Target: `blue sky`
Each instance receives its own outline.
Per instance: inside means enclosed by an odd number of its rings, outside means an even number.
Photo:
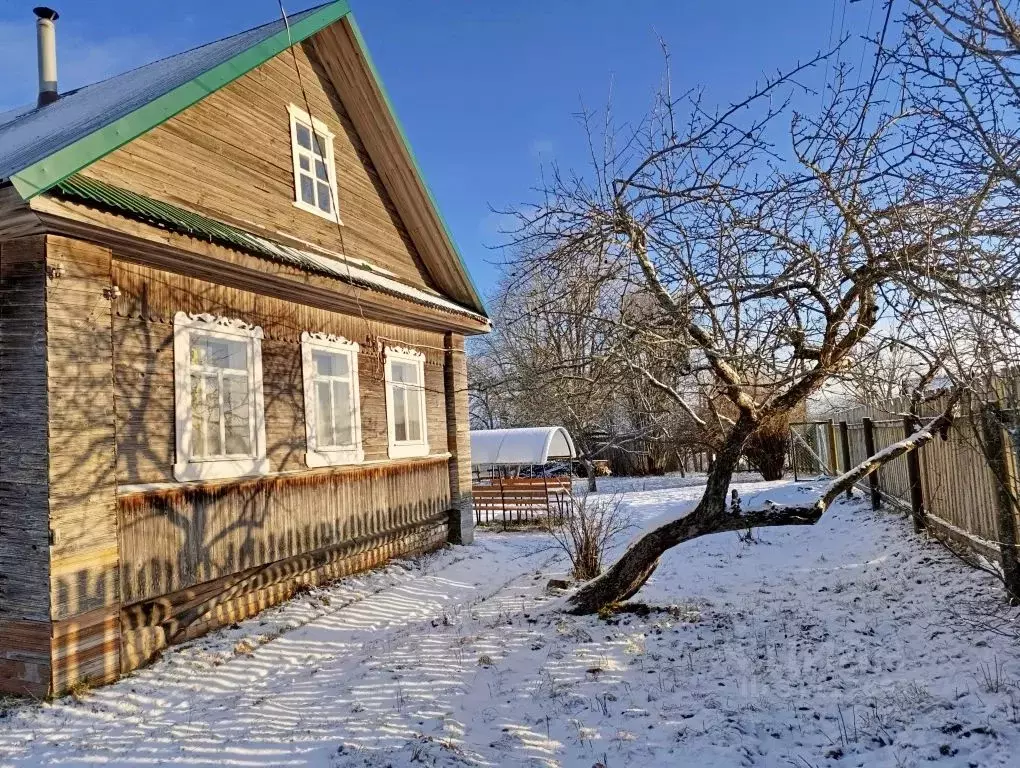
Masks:
[[[582,103],[593,109],[605,105],[611,86],[616,117],[638,119],[649,105],[664,70],[658,37],[671,47],[674,88],[703,86],[714,103],[740,97],[755,78],[813,55],[842,27],[851,37],[863,34],[870,16],[872,31],[880,24],[880,0],[660,0],[499,0],[351,0],[361,28],[427,178],[480,289],[487,293],[495,283],[502,220],[489,210],[511,207],[531,199],[544,161],[581,168],[585,157],[575,114]],[[82,85],[159,57],[266,22],[279,14],[276,0],[180,0],[156,3],[120,0],[52,1],[62,14],[57,26],[61,89]],[[33,100],[36,86],[33,2],[0,1],[0,111]],[[288,13],[315,4],[314,0],[285,0]],[[822,69],[807,78],[810,83],[821,83]]]

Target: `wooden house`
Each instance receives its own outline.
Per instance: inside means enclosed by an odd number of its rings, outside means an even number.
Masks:
[[[149,661],[165,647],[284,600],[300,585],[332,579],[400,555],[470,540],[473,532],[464,337],[488,331],[486,312],[419,172],[345,1],[328,3],[65,94],[58,94],[52,51],[54,13],[39,8],[40,103],[0,116],[0,691],[43,695],[62,692],[80,680],[100,684]]]

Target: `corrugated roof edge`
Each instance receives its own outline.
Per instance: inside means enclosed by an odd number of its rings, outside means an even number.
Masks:
[[[402,142],[432,207],[457,258],[462,271],[466,278],[474,300],[484,315],[488,315],[488,311],[468,268],[437,203],[423,173],[402,125],[368,49],[367,45],[353,14],[348,14],[347,18],[359,46],[373,78],[392,117]]]
[[[176,206],[87,177],[75,175],[58,182],[49,192],[60,197],[149,223],[188,236],[248,252],[266,259],[337,279],[347,283],[488,323],[488,318],[441,296],[432,294],[368,269],[337,261],[333,258],[289,246]]]
[[[144,105],[12,175],[11,180],[21,197],[26,200],[45,191],[94,162],[162,123],[287,49],[350,13],[347,0],[336,0],[290,26]]]

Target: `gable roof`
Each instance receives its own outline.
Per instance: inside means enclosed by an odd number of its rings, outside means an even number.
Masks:
[[[345,57],[345,66],[325,66],[343,98],[354,100],[355,123],[427,268],[439,287],[456,302],[484,316],[486,309],[432,197],[365,47],[346,0],[337,0],[199,47],[62,95],[57,101],[41,107],[16,109],[0,114],[0,182],[10,181],[24,200],[40,194],[296,44],[336,25],[325,46]]]

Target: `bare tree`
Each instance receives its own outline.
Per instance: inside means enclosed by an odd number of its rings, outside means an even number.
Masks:
[[[571,596],[571,610],[585,613],[631,596],[649,578],[663,552],[687,540],[716,532],[766,526],[813,524],[839,493],[885,463],[926,443],[951,420],[964,381],[948,395],[946,409],[906,440],[838,479],[815,505],[731,513],[726,504],[728,486],[739,459],[758,429],[788,415],[848,368],[865,339],[886,337],[896,327],[962,312],[997,323],[1009,317],[1016,303],[1016,223],[1014,209],[1001,205],[1003,178],[994,172],[945,175],[919,146],[934,146],[933,123],[901,102],[879,98],[901,75],[879,39],[873,67],[863,77],[844,66],[835,66],[824,109],[815,117],[792,110],[789,99],[804,66],[764,82],[745,99],[726,108],[709,109],[696,91],[673,96],[668,78],[652,111],[632,130],[597,129],[592,115],[584,120],[593,164],[586,175],[552,173],[541,203],[519,216],[518,245],[531,255],[533,271],[554,270],[569,262],[599,256],[601,278],[625,289],[614,354],[634,361],[688,416],[722,436],[703,496],[691,513],[645,534],[606,572]],[[698,387],[709,414],[700,414],[674,383],[651,376],[645,358],[667,359]],[[652,297],[654,310],[640,301],[641,314],[628,313],[626,296]],[[790,120],[788,138],[779,145],[780,117]]]
[[[500,286],[493,301],[495,332],[477,342],[472,351],[474,421],[488,427],[554,424],[565,426],[572,436],[589,479],[589,490],[596,490],[596,474],[593,462],[615,451],[629,451],[649,440],[666,439],[676,421],[664,418],[660,395],[619,354],[619,317],[626,286],[612,278],[597,257],[550,262],[545,268],[516,273],[515,265],[530,263],[528,259],[508,261],[509,276]]]

